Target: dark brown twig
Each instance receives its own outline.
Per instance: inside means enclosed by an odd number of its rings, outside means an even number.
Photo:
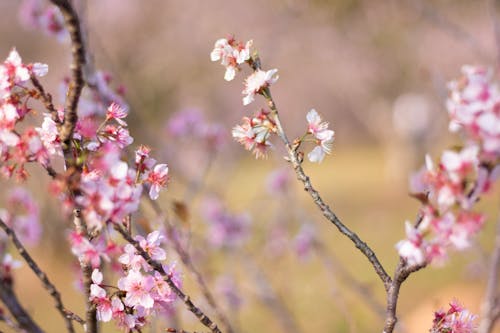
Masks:
[[[169,274],[165,272],[161,264],[150,257],[148,253],[144,251],[137,241],[132,238],[124,228],[117,224],[115,224],[114,227],[116,231],[120,233],[125,240],[134,246],[137,251],[155,271],[159,272],[164,278],[167,283],[171,289],[184,303],[190,312],[194,314],[202,324],[208,328],[214,333],[221,333],[222,331],[218,328],[217,324],[210,319],[202,310],[195,306],[188,295],[187,295],[175,285]]]
[[[77,113],[77,107],[80,96],[85,83],[83,77],[83,68],[86,62],[85,55],[85,49],[78,16],[74,8],[68,0],[51,0],[52,3],[58,7],[64,17],[66,28],[70,34],[71,42],[72,62],[70,66],[71,70],[71,79],[69,83],[66,99],[65,106],[64,120],[59,129],[59,133],[66,162],[74,163],[71,153],[71,141],[78,118]]]
[[[42,283],[54,300],[57,309],[65,320],[67,331],[72,333],[75,332],[72,323],[72,319],[79,318],[77,321],[83,324],[83,320],[81,319],[75,314],[64,307],[59,291],[56,288],[53,283],[51,283],[47,276],[39,267],[16,236],[15,232],[0,219],[0,226],[5,232],[16,248],[20,254],[32,270]]]
[[[31,75],[31,80],[33,85],[37,91],[40,96],[43,103],[46,109],[50,112],[52,120],[57,124],[60,124],[60,120],[58,114],[58,113],[53,103],[51,94],[45,92],[44,88],[35,75]]]
[[[44,333],[44,332],[21,305],[11,286],[7,283],[2,282],[0,285],[0,299],[5,305],[17,322],[19,327],[23,330],[32,333]]]
[[[354,244],[365,256],[369,261],[377,274],[382,281],[387,292],[391,284],[391,278],[387,273],[375,254],[372,249],[344,224],[340,220],[330,208],[323,200],[318,191],[316,191],[311,182],[309,177],[305,173],[301,165],[301,160],[295,147],[290,142],[282,126],[277,108],[275,103],[268,88],[263,90],[263,94],[272,113],[273,113],[278,135],[285,145],[288,155],[288,159],[292,165],[298,179],[303,183],[304,189],[309,194],[324,216],[328,221],[335,225],[340,232],[351,240]],[[260,61],[258,60],[253,62],[253,68],[256,69],[260,68]]]

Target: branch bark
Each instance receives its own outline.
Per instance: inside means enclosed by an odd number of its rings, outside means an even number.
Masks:
[[[83,77],[83,68],[86,63],[84,41],[81,31],[79,18],[72,4],[67,0],[51,0],[52,3],[57,6],[63,15],[66,27],[70,35],[71,41],[72,62],[70,66],[71,72],[71,79],[68,88],[65,105],[65,110],[63,123],[59,126],[59,132],[66,163],[71,162],[67,167],[76,164],[71,153],[71,141],[78,118],[77,111],[78,102],[85,83]]]
[[[13,243],[19,253],[42,283],[45,289],[47,290],[54,300],[57,309],[65,321],[66,328],[68,332],[73,333],[75,332],[73,327],[72,320],[76,319],[79,323],[83,323],[83,320],[75,314],[64,307],[60,294],[52,282],[51,283],[46,274],[42,271],[16,236],[15,232],[0,219],[0,226],[5,232]]]

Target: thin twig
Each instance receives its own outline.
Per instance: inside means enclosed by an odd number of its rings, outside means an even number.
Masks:
[[[25,331],[32,333],[44,333],[44,332],[21,305],[17,297],[12,289],[12,286],[7,283],[2,282],[0,285],[0,299],[5,305],[11,314],[16,320],[20,328],[21,328]]]
[[[46,109],[50,112],[52,120],[57,124],[60,124],[60,120],[58,114],[58,113],[53,103],[52,97],[51,94],[45,92],[44,88],[35,75],[31,75],[31,80],[33,85],[37,91]]]
[[[120,233],[125,240],[134,246],[137,251],[155,271],[159,272],[164,278],[167,283],[171,289],[184,303],[190,312],[194,314],[202,324],[208,328],[214,333],[222,333],[222,331],[218,328],[217,324],[210,319],[201,309],[194,305],[189,296],[187,295],[175,285],[169,274],[165,272],[161,264],[151,258],[147,252],[141,247],[139,243],[130,236],[124,228],[117,224],[114,225],[115,230]]]
[[[290,142],[282,126],[276,105],[271,95],[269,88],[265,88],[263,93],[268,105],[274,116],[278,135],[285,145],[288,154],[288,158],[299,180],[303,183],[305,192],[307,191],[326,219],[336,226],[340,232],[351,240],[354,244],[365,256],[369,260],[375,271],[383,283],[387,292],[391,284],[391,278],[386,271],[371,248],[343,223],[323,200],[319,193],[313,186],[309,178],[305,173],[301,165],[301,160],[295,147]],[[254,69],[260,69],[260,62],[257,58],[252,65]]]
[[[71,141],[78,118],[77,111],[78,102],[84,85],[83,73],[82,69],[86,63],[85,54],[85,49],[82,35],[78,16],[71,3],[67,0],[51,0],[52,3],[58,7],[64,17],[66,28],[70,34],[71,42],[72,62],[70,66],[71,70],[71,79],[69,83],[66,97],[64,118],[63,122],[59,128],[59,133],[66,162],[74,163],[71,153]]]
[[[66,309],[64,306],[59,292],[56,288],[53,283],[51,283],[47,276],[39,267],[16,236],[15,232],[0,219],[0,226],[5,232],[11,240],[19,253],[42,283],[54,300],[57,309],[65,320],[67,331],[72,333],[75,332],[72,323],[72,319],[79,318],[76,314]],[[77,322],[81,323],[84,321],[80,319]]]
[[[500,269],[500,218],[499,216],[497,223],[494,247],[491,255],[490,268],[481,310],[481,320],[478,332],[481,333],[491,333],[495,325],[496,320],[498,320],[500,315],[500,294],[498,290]]]

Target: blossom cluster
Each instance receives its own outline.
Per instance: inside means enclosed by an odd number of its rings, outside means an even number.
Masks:
[[[222,38],[216,41],[214,48],[210,55],[211,61],[221,61],[221,63],[226,69],[224,78],[227,82],[233,80],[237,71],[241,69],[240,65],[244,63],[250,59],[250,48],[253,42],[252,40],[248,41],[244,44],[241,42],[235,40],[233,36],[228,38]]]
[[[474,332],[475,327],[474,321],[477,317],[468,310],[461,305],[456,301],[452,301],[449,305],[449,309],[445,311],[443,310],[439,310],[435,312],[433,321],[433,325],[429,332],[433,333],[469,333]]]
[[[39,220],[39,209],[37,204],[32,197],[30,193],[21,187],[18,187],[8,191],[6,203],[8,209],[0,208],[0,219],[8,226],[12,228],[21,242],[29,246],[34,246],[38,244],[41,238],[42,231],[42,227]],[[0,235],[0,240],[4,239],[4,235],[3,231]]]
[[[277,69],[273,69],[265,71],[260,68],[260,59],[250,57],[250,49],[252,41],[245,43],[237,42],[233,38],[229,39],[220,39],[216,41],[211,56],[212,61],[222,60],[221,62],[226,68],[226,73],[225,78],[229,81],[235,77],[236,70],[240,70],[240,65],[246,62],[252,67],[253,71],[244,81],[243,100],[243,105],[249,105],[255,100],[255,96],[260,94],[269,99],[271,98],[269,94],[269,87],[278,81]],[[276,109],[270,112],[263,109],[251,117],[243,117],[243,123],[234,127],[232,131],[233,137],[247,149],[253,152],[257,158],[267,156],[268,148],[272,146],[270,140],[271,134],[276,133],[277,131],[275,118],[277,115]],[[322,121],[316,110],[312,109],[306,116],[308,123],[308,129],[307,133],[312,135],[317,146],[307,155],[311,162],[321,162],[326,154],[331,153],[331,146],[334,139],[334,131],[328,129],[328,123]],[[299,141],[304,140],[303,136]]]
[[[448,109],[450,116],[450,130],[454,131],[459,129],[463,131],[465,146],[458,150],[447,150],[443,152],[439,163],[435,165],[430,157],[426,156],[426,166],[411,178],[411,191],[424,202],[420,215],[420,221],[415,226],[406,221],[406,231],[407,239],[399,242],[396,246],[400,255],[411,265],[442,261],[446,258],[448,247],[460,250],[468,247],[472,238],[481,228],[486,218],[485,215],[474,211],[474,205],[482,195],[489,191],[495,181],[500,175],[499,159],[500,155],[500,136],[500,119],[496,105],[500,101],[496,86],[491,84],[486,71],[466,65],[462,72],[468,76],[459,81],[453,81],[449,86],[451,90],[448,102]]]
[[[147,323],[147,317],[154,313],[166,312],[175,300],[176,296],[160,273],[152,268],[137,252],[136,248],[131,244],[126,244],[117,261],[123,265],[115,287],[104,283],[103,273],[97,268],[92,271],[92,284],[90,290],[90,301],[94,303],[96,307],[98,320],[104,322],[114,320],[118,326],[128,330],[139,329]],[[154,260],[161,261],[166,260],[166,252],[160,247],[164,237],[158,231],[154,231],[145,238],[139,235],[134,238],[143,250]],[[175,265],[169,266],[163,265],[164,271],[177,287],[181,286],[180,274],[175,270]]]
[[[252,118],[246,117],[243,118],[243,123],[234,127],[232,131],[232,136],[248,150],[253,152],[257,158],[266,156],[269,148],[272,147],[270,140],[272,134],[276,132],[276,125],[274,121],[270,116],[270,112],[264,109],[259,110]]]
[[[5,177],[10,177],[15,173],[19,179],[26,179],[27,175],[25,168],[25,163],[32,162],[38,162],[45,166],[49,163],[49,154],[41,139],[38,130],[30,126],[21,129],[17,126],[32,110],[27,104],[30,99],[35,98],[40,98],[38,92],[34,89],[29,87],[29,82],[32,76],[44,76],[48,70],[48,65],[38,63],[32,64],[23,64],[19,53],[13,48],[4,63],[0,65],[0,171]]]
[[[500,92],[497,84],[492,81],[492,72],[482,67],[468,66],[462,66],[462,72],[463,76],[458,80],[449,83],[450,94],[447,103],[447,108],[451,119],[450,126],[450,130],[454,132],[461,131],[465,133],[466,141],[476,143],[480,146],[481,154],[481,159],[494,162],[500,158]]]

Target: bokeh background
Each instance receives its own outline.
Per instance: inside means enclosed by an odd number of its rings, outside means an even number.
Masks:
[[[496,69],[499,61],[493,21],[498,12],[491,1],[402,1],[324,0],[184,1],[156,0],[141,1],[105,0],[78,3],[96,68],[111,72],[115,81],[126,88],[126,99],[131,107],[129,125],[136,142],[151,145],[153,154],[169,164],[172,181],[159,201],[170,212],[173,202],[182,203],[190,213],[178,227],[191,237],[189,247],[195,261],[239,332],[289,332],[276,310],[285,307],[298,332],[379,332],[383,321],[359,294],[348,276],[357,279],[378,302],[384,303],[383,287],[363,256],[323,218],[292,176],[287,193],[278,195],[269,192],[265,181],[271,171],[287,166],[279,142],[266,160],[257,160],[229,137],[232,126],[264,104],[260,100],[245,108],[241,102],[242,81],[249,72],[246,68],[230,83],[223,81],[224,68],[208,59],[215,40],[233,33],[240,40],[253,39],[265,69],[278,68],[280,79],[271,89],[290,137],[300,136],[305,129],[305,114],[314,107],[337,133],[333,151],[319,166],[305,162],[305,170],[337,215],[376,251],[383,264],[392,272],[398,257],[393,245],[404,236],[404,220],[414,220],[419,204],[408,196],[408,175],[422,164],[426,151],[436,158],[443,149],[458,141],[447,131],[446,82],[459,76],[461,64],[480,64]],[[444,267],[431,267],[412,275],[401,291],[399,306],[401,325],[397,332],[425,332],[431,325],[433,312],[455,298],[477,313],[484,289],[486,257],[490,250],[498,206],[498,193],[480,203],[490,217],[476,244],[466,252],[453,254]],[[82,296],[74,289],[75,263],[66,240],[68,224],[58,210],[58,202],[47,194],[47,176],[35,168],[30,170],[34,176],[25,184],[40,201],[44,231],[43,243],[31,252],[58,286],[68,307],[82,313]],[[14,45],[26,61],[48,63],[49,75],[42,82],[57,97],[61,78],[68,74],[69,46],[19,23],[19,1],[0,1],[0,55],[6,56]],[[200,212],[207,197],[221,199],[232,213],[250,215],[252,233],[240,243],[237,251],[211,248],[206,240],[208,228]],[[26,266],[17,271],[16,289],[27,308],[48,332],[62,332],[63,324],[44,289]],[[212,152],[198,138],[175,137],[168,132],[168,120],[179,111],[195,109],[208,121],[224,128],[225,145]],[[303,223],[308,223],[324,246],[324,252],[298,257],[294,238]],[[221,291],[219,277],[230,275],[242,304],[229,305]],[[180,306],[176,319],[181,329],[202,330],[194,318]],[[206,308],[190,272],[184,268],[185,290]],[[274,304],[261,295],[263,279],[275,296]],[[150,332],[160,332],[173,322],[159,318]],[[2,180],[2,192],[20,184]],[[147,203],[142,208],[145,216],[154,220]],[[0,323],[0,331],[10,331]],[[104,331],[114,331],[110,325]]]

